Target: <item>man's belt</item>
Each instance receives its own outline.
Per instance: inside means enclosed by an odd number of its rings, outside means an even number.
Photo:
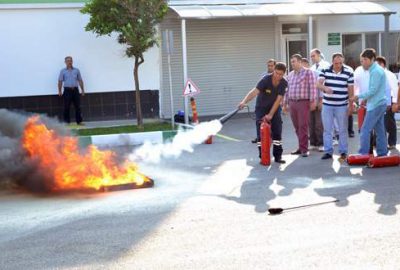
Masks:
[[[298,99],[290,98],[289,101],[295,101],[293,102],[304,101],[310,101],[310,99],[303,99],[305,98]]]

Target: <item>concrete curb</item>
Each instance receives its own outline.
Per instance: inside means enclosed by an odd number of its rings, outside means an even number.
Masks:
[[[161,143],[172,140],[172,139],[177,133],[177,131],[170,130],[172,131],[163,131],[145,132],[135,133],[113,134],[105,135],[83,136],[79,136],[79,145],[83,147],[87,146],[91,144],[98,146],[112,146],[110,147],[119,146],[131,146],[140,145],[145,142],[156,143]]]

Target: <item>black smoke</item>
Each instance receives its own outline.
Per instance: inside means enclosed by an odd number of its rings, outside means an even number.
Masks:
[[[27,189],[34,192],[45,192],[50,190],[52,186],[52,178],[44,172],[40,170],[38,170],[37,161],[29,157],[22,147],[22,138],[25,125],[29,117],[34,115],[24,112],[17,112],[4,109],[0,109],[0,188],[19,187]],[[69,130],[65,128],[62,124],[55,119],[42,115],[40,115],[41,122],[46,125],[49,129],[52,129],[62,135],[69,135]]]

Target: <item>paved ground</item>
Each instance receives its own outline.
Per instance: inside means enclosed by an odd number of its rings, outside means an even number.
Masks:
[[[313,152],[309,158],[300,158],[284,155],[288,163],[281,167],[275,164],[268,168],[259,166],[255,146],[249,142],[254,136],[254,124],[248,118],[230,120],[224,127],[222,134],[242,140],[238,142],[216,138],[213,145],[199,145],[193,153],[188,153],[175,160],[167,160],[158,165],[140,164],[142,170],[157,181],[155,188],[151,189],[87,195],[42,197],[25,194],[6,192],[0,193],[0,269],[356,269],[400,269],[400,221],[398,212],[400,201],[400,167],[379,169],[350,168],[337,162],[320,160],[321,153]],[[340,199],[339,203],[287,212],[279,216],[271,216],[267,214],[268,207],[287,207],[336,199]],[[286,154],[296,147],[294,132],[289,119],[285,119],[284,138]],[[358,137],[349,140],[353,151],[358,147]],[[119,149],[123,154],[128,149]]]

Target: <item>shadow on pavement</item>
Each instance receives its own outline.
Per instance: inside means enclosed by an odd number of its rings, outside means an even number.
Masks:
[[[272,167],[264,167],[255,162],[250,163],[254,167],[248,179],[241,185],[239,197],[220,195],[220,197],[243,204],[252,205],[257,213],[265,213],[270,206],[270,201],[278,197],[290,197],[296,189],[310,189],[319,196],[340,199],[336,204],[340,208],[349,205],[349,197],[358,194],[363,191],[374,194],[374,203],[379,206],[377,213],[385,215],[393,215],[397,213],[396,206],[400,205],[400,167],[377,168],[373,169],[362,167],[351,167],[344,163],[340,164],[337,160],[337,156],[332,160],[325,161],[320,159],[323,153],[310,152],[310,156],[306,158],[299,157],[291,162],[282,170],[279,165],[272,162]],[[296,148],[296,139],[290,120],[286,118],[284,122],[284,154]],[[253,126],[247,122],[241,125],[248,129],[247,133],[240,131],[238,136],[243,138],[247,135],[246,141],[241,143],[250,145],[251,135]],[[355,138],[349,138],[349,153],[357,153],[359,139],[357,135]],[[239,120],[226,130],[234,135],[235,128],[240,129]],[[281,188],[280,192],[275,192],[270,188],[278,184]],[[256,155],[255,145],[251,155]],[[391,154],[399,154],[398,150],[394,150]],[[286,155],[285,159],[290,159],[294,156]],[[247,120],[243,118],[242,122]]]

